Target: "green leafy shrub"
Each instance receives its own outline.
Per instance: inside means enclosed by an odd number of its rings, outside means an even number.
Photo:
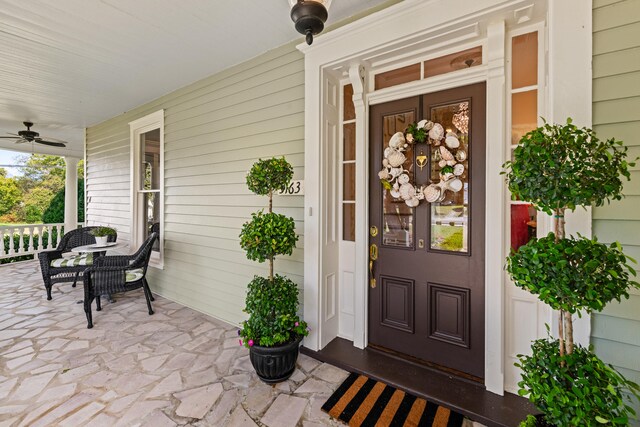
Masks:
[[[90,234],[96,237],[99,237],[112,236],[116,235],[116,230],[112,228],[104,226],[99,226],[89,231]]]
[[[265,160],[260,160],[253,165],[246,178],[246,182],[249,189],[256,194],[261,195],[268,195],[275,191],[284,191],[288,186],[293,176],[293,167],[283,158],[273,158]]]
[[[245,311],[249,316],[248,320],[244,321],[239,332],[241,344],[247,347],[255,345],[269,347],[287,343],[299,337],[308,335],[307,324],[297,316],[298,298],[298,290],[294,282],[287,278],[273,273],[275,255],[291,255],[298,239],[293,218],[272,212],[272,199],[274,191],[286,189],[293,176],[293,167],[283,158],[274,158],[266,160],[260,160],[254,164],[247,176],[246,181],[250,190],[257,194],[269,196],[268,213],[258,212],[252,214],[252,219],[243,225],[240,235],[240,245],[247,253],[247,259],[260,262],[269,261],[269,278],[257,276],[249,283]]]
[[[63,189],[57,192],[42,215],[42,223],[64,223],[65,190]],[[78,182],[78,197],[77,206],[78,210],[77,219],[78,222],[84,222],[84,180],[80,179]]]
[[[252,214],[252,220],[244,224],[240,235],[241,241],[241,246],[247,253],[247,258],[254,261],[263,262],[271,259],[277,255],[291,255],[296,244],[298,237],[295,233],[295,223],[293,219],[282,214],[258,212]]]
[[[561,239],[556,243],[554,233],[550,234],[543,238],[533,239],[521,247],[507,259],[507,269],[515,285],[528,291],[556,310],[561,310],[574,314],[582,310],[589,312],[602,310],[606,304],[613,300],[620,301],[622,297],[629,298],[627,290],[630,286],[640,287],[638,283],[630,280],[630,275],[636,276],[636,272],[627,264],[627,260],[634,261],[622,252],[620,244],[616,242],[609,246],[587,238],[573,239]]]
[[[242,324],[241,336],[245,345],[249,346],[251,341],[257,345],[269,347],[290,342],[296,335],[307,336],[306,323],[300,320],[296,313],[298,302],[298,290],[296,284],[288,278],[275,274],[273,279],[257,276],[249,283],[245,312],[250,314],[249,319]]]
[[[565,125],[553,124],[546,124],[526,134],[514,150],[514,162],[508,161],[504,165],[510,191],[514,197],[533,203],[536,207],[549,214],[557,208],[574,210],[577,205],[589,206],[593,203],[600,207],[606,201],[621,199],[622,181],[621,176],[631,179],[628,167],[635,164],[626,162],[627,148],[621,141],[614,140],[600,141],[591,129],[576,127],[569,118]]]
[[[637,385],[627,380],[610,365],[603,362],[593,353],[584,347],[576,346],[573,353],[562,356],[559,353],[559,344],[557,340],[540,339],[533,342],[531,356],[518,355],[520,363],[516,365],[522,368],[523,374],[519,385],[519,394],[526,397],[544,412],[547,423],[559,426],[598,426],[602,424],[628,426],[630,416],[636,415],[633,409],[625,403],[623,394],[626,390],[637,397],[640,389]],[[520,426],[535,425],[526,420]]]

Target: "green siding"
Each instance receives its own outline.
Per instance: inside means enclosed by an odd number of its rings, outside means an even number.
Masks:
[[[119,240],[130,242],[130,195],[129,122],[160,109],[165,109],[165,237],[164,270],[150,269],[150,284],[153,291],[173,300],[234,324],[242,322],[246,285],[255,274],[267,274],[266,265],[249,261],[239,246],[239,231],[252,212],[266,207],[267,199],[251,194],[245,186],[246,172],[258,158],[285,155],[294,167],[294,179],[304,179],[304,58],[292,43],[266,53],[246,62],[188,86],[112,119],[87,129],[87,172],[88,222],[115,225],[119,232]],[[293,256],[276,260],[276,270],[290,277],[301,287],[303,282],[303,235]],[[275,197],[274,206],[278,212],[294,217],[299,235],[303,233],[303,198],[299,196]]]
[[[601,138],[616,138],[624,141],[629,148],[632,159],[640,155],[640,0],[595,0],[593,14],[593,127]],[[611,303],[603,312],[592,315],[592,343],[596,352],[606,361],[612,364],[629,379],[640,384],[640,291],[633,290],[630,299]],[[635,165],[632,174],[632,181],[624,186],[625,200],[593,209],[593,229],[595,235],[604,242],[620,241],[626,254],[640,261],[640,165]],[[637,412],[640,407],[636,402]],[[637,420],[633,425],[638,426]]]

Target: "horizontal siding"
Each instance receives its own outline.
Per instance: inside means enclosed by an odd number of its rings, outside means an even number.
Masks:
[[[87,130],[87,194],[91,199],[87,208],[88,223],[108,223],[126,231],[122,237],[128,241],[130,218],[129,122],[160,109],[165,109],[165,249],[164,270],[150,269],[150,284],[153,290],[166,297],[230,323],[239,324],[245,317],[243,313],[246,286],[253,276],[267,274],[267,265],[249,261],[238,244],[241,225],[251,217],[251,213],[266,207],[267,199],[250,193],[245,184],[246,173],[257,159],[284,155],[294,167],[294,179],[304,179],[304,59],[292,43],[181,89]],[[299,245],[291,257],[281,257],[275,261],[276,271],[285,274],[302,287],[304,236],[300,235]],[[303,197],[276,197],[274,204],[275,211],[294,217],[298,234],[303,233]]]
[[[601,138],[615,138],[624,142],[629,148],[629,156],[632,160],[640,154],[640,0],[594,0],[593,5],[593,117],[594,129]],[[592,320],[592,343],[597,354],[631,380],[640,383],[640,290],[631,289],[629,299],[611,303],[600,313],[594,313]],[[625,199],[593,209],[593,232],[600,240],[607,243],[615,241],[622,243],[625,254],[640,261],[640,163],[633,168],[631,182],[625,182],[624,189]],[[637,401],[633,403],[638,413],[640,406]],[[631,424],[637,427],[640,423],[636,421]]]

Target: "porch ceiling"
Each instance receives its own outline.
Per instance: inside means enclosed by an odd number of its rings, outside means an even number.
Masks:
[[[289,17],[288,0],[194,0],[187,2],[170,0],[0,0],[0,135],[21,130],[23,120],[36,122],[34,129],[43,135],[72,142],[67,149],[25,145],[16,146],[9,140],[0,140],[0,148],[63,155],[82,156],[83,129],[117,115],[172,91],[300,37]],[[329,12],[329,25],[384,2],[386,0],[335,0]]]

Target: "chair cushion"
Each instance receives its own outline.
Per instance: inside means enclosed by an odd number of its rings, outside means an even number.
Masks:
[[[76,255],[69,257],[55,259],[50,262],[50,266],[56,268],[72,267],[81,266],[91,266],[93,263],[93,253],[88,253],[84,254]]]
[[[144,276],[144,272],[143,268],[137,268],[139,269],[126,270],[126,282],[134,282],[141,279]]]

